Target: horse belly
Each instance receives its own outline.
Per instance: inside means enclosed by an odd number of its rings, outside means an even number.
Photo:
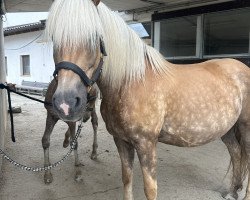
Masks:
[[[216,136],[215,138],[213,134],[212,135],[208,134],[209,135],[203,135],[203,137],[196,137],[194,136],[198,134],[188,132],[184,135],[172,134],[170,134],[162,130],[159,136],[158,141],[167,144],[182,147],[191,147],[200,146],[204,144],[206,144],[214,140],[215,140]]]
[[[183,115],[178,119],[171,118],[174,120],[166,120],[163,126],[159,136],[159,141],[164,143],[173,145],[187,147],[203,145],[223,136],[225,134],[232,128],[238,119],[240,114],[241,110],[240,108],[234,108],[231,114],[229,110],[225,110],[225,112],[212,112],[204,114],[203,115],[202,111],[198,114],[193,113],[185,117]]]

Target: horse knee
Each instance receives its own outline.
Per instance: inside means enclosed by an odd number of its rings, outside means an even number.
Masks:
[[[85,112],[82,119],[84,123],[88,121],[90,117],[91,116],[89,112]]]
[[[44,136],[43,135],[42,142],[43,149],[45,149],[49,148],[50,144],[50,141],[48,137]]]
[[[68,147],[69,143],[69,138],[65,138],[63,143],[63,147],[66,148]]]
[[[96,127],[94,126],[98,127],[98,119],[96,113],[95,113],[93,114],[92,115],[91,121],[93,125],[93,127]]]
[[[70,135],[69,128],[65,134],[65,138],[63,143],[63,147],[66,148],[67,148],[70,142]]]

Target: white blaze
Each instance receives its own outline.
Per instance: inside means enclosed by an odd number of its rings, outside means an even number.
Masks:
[[[69,105],[68,105],[64,103],[60,105],[60,109],[61,107],[62,109],[63,110],[65,115],[68,116],[69,114]]]

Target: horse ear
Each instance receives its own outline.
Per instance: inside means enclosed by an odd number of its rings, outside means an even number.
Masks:
[[[100,2],[100,0],[92,0],[97,7]]]

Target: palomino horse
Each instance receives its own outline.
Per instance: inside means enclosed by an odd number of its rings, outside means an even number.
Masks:
[[[93,148],[92,150],[91,159],[95,160],[97,157],[97,150],[98,146],[97,141],[97,136],[98,120],[95,108],[95,104],[98,94],[98,89],[96,85],[90,89],[87,106],[87,110],[83,112],[83,122],[87,122],[91,115],[91,120],[94,132]],[[46,126],[44,134],[42,138],[42,144],[44,151],[44,165],[45,167],[50,165],[49,156],[50,137],[54,127],[57,122],[59,118],[54,109],[50,105],[45,105],[46,110],[47,108],[47,113]],[[76,126],[76,122],[64,121],[67,123],[68,127],[63,144],[64,149],[69,146],[70,139],[74,139]],[[45,102],[52,102],[52,98],[56,90],[57,86],[57,82],[53,79],[48,88],[45,98]],[[76,171],[75,180],[80,182],[81,178],[81,172],[80,167],[81,165],[78,158],[78,154],[77,150],[78,144],[77,142],[74,151]],[[45,184],[50,184],[53,180],[53,176],[52,178],[51,170],[45,171],[44,180]]]
[[[158,142],[184,147],[199,146],[222,137],[231,155],[233,166],[233,176],[231,189],[226,197],[228,199],[238,199],[237,191],[242,188],[242,183],[250,166],[250,69],[241,62],[231,59],[223,59],[213,60],[198,64],[188,65],[175,65],[168,62],[153,48],[145,44],[126,24],[123,20],[98,0],[56,0],[53,4],[47,21],[46,34],[49,39],[53,41],[54,47],[54,56],[58,81],[58,86],[53,98],[53,106],[61,119],[73,122],[80,119],[86,106],[87,94],[99,72],[104,59],[103,71],[97,83],[103,96],[101,107],[101,113],[108,131],[113,137],[121,158],[124,189],[124,200],[133,200],[132,187],[133,163],[135,149],[139,158],[144,180],[144,190],[148,200],[156,200],[157,194],[156,163],[157,165],[156,146]],[[248,185],[245,200],[250,200],[250,185]],[[106,46],[107,57],[102,57],[105,52],[103,42]],[[61,107],[67,107],[66,111]]]

